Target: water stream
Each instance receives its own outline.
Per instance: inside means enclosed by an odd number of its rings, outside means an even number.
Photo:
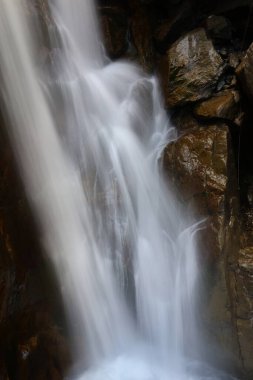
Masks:
[[[196,325],[198,269],[195,236],[200,224],[192,221],[180,207],[162,176],[159,162],[165,145],[177,136],[166,115],[156,78],[147,76],[139,67],[125,62],[109,63],[104,55],[93,0],[52,0],[50,4],[51,14],[55,24],[48,32],[53,47],[51,65],[43,70],[38,66],[36,29],[26,16],[24,2],[20,0],[0,0],[0,65],[3,82],[3,95],[10,122],[10,135],[29,198],[40,226],[41,239],[57,273],[75,343],[77,368],[69,377],[81,380],[152,380],[228,379],[230,377],[201,364],[201,338]]]

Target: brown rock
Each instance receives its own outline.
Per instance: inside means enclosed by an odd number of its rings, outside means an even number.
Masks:
[[[102,32],[104,37],[104,41],[107,54],[112,58],[117,58],[124,54],[127,49],[128,43],[127,44],[128,23],[128,19],[126,11],[120,7],[112,6],[109,6],[100,8],[101,14],[101,23]]]
[[[250,100],[253,101],[253,42],[249,47],[241,63],[237,68],[236,72],[242,85]]]
[[[219,78],[223,70],[223,61],[219,54],[214,49],[212,42],[208,39],[204,29],[200,28],[192,31],[181,38],[174,43],[167,53],[169,70],[168,87],[168,93],[167,104],[171,107],[182,105],[188,102],[192,102],[209,97],[214,89]]]
[[[215,125],[208,127],[200,127],[195,120],[195,128],[184,130],[182,135],[179,139],[168,146],[165,151],[164,162],[166,172],[169,172],[173,179],[177,190],[181,195],[181,201],[191,206],[197,216],[207,218],[206,227],[203,232],[202,239],[203,240],[202,249],[205,255],[210,255],[215,258],[220,256],[223,249],[224,243],[226,204],[229,191],[229,152],[228,150],[230,138],[228,128],[224,125],[219,127]]]
[[[59,294],[55,283],[39,248],[36,238],[37,234],[30,210],[24,195],[23,189],[18,179],[9,145],[5,138],[0,133],[0,246],[1,250],[0,263],[0,378],[7,379],[40,379],[37,375],[46,366],[44,361],[37,363],[34,359],[33,353],[40,347],[42,333],[56,328],[60,336],[54,316],[61,310]],[[61,354],[59,349],[55,347],[50,351],[51,342],[47,341],[48,352],[46,361],[55,361],[55,354],[60,359]],[[27,376],[30,366],[34,368],[32,377]],[[64,365],[65,359],[63,354],[61,368],[67,369]],[[54,379],[48,375],[45,375],[43,379]],[[62,370],[62,380],[64,375]]]
[[[248,372],[253,373],[253,365],[252,358],[253,352],[252,348],[253,334],[252,322],[253,314],[253,216],[252,212],[247,212],[242,215],[242,220],[240,240],[241,246],[239,252],[237,277],[236,275],[237,303],[236,308],[238,335],[242,357],[243,357],[244,365]]]
[[[182,34],[182,25],[184,28],[184,30],[189,30],[193,29],[192,24],[193,24],[192,15],[192,4],[188,1],[179,1],[178,3],[170,4],[169,7],[167,17],[161,21],[160,21],[155,30],[154,37],[156,46],[159,51],[165,53],[168,48],[170,41],[172,42],[179,38]],[[165,5],[168,6],[168,4]]]
[[[49,327],[49,328],[26,340],[18,344],[17,351],[17,378],[24,379],[41,379],[63,380],[66,373],[66,369],[70,366],[70,357],[66,342],[58,330],[54,327]]]
[[[227,150],[229,134],[227,127],[218,127],[214,125],[208,128],[204,127],[197,127],[186,132],[179,139],[168,146],[165,152],[164,162],[166,171],[173,171],[173,176],[176,183],[180,190],[184,201],[189,201],[192,197],[205,199],[205,211],[211,212],[215,212],[220,208],[224,209],[224,202],[220,201],[226,191],[228,180],[228,170],[227,166],[228,154]]]
[[[238,342],[235,314],[236,294],[234,273],[233,269],[236,265],[236,255],[238,251],[238,201],[236,191],[235,172],[231,149],[229,129],[224,125],[200,126],[196,121],[191,123],[187,118],[180,121],[186,120],[187,127],[192,124],[192,128],[181,128],[182,134],[178,139],[166,148],[164,158],[165,169],[173,180],[176,192],[180,194],[180,199],[185,207],[190,206],[196,216],[204,220],[204,228],[198,235],[200,261],[202,265],[202,272],[208,280],[202,285],[206,287],[205,298],[203,302],[201,312],[209,341],[214,342],[224,351],[228,353],[229,359],[233,364],[240,365],[240,350]]]
[[[131,19],[131,31],[133,43],[137,51],[138,55],[139,62],[144,69],[144,70],[148,72],[152,72],[154,68],[154,51],[152,30],[150,17],[148,12],[145,6],[139,5],[133,1],[132,4],[133,15]]]
[[[224,119],[228,119],[232,121],[238,116],[239,110],[239,99],[240,99],[238,91],[232,90],[228,90],[219,93],[215,96],[196,105],[194,109],[195,116],[199,118],[206,119],[220,118]]]
[[[192,108],[193,107],[189,107],[185,106],[185,107],[180,108],[171,116],[172,123],[180,133],[184,133],[186,130],[195,129],[199,127],[199,124],[193,115]]]
[[[228,58],[229,62],[229,66],[235,69],[238,67],[241,62],[241,61],[243,57],[243,53],[241,52],[231,52],[230,54],[229,52],[229,56]]]

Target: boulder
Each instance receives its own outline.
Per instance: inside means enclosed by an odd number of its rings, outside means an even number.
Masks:
[[[239,106],[240,96],[238,91],[232,90],[226,90],[228,91],[223,91],[212,97],[196,105],[194,109],[195,116],[202,119],[215,119],[213,118],[227,119],[233,121],[238,116],[239,110]]]
[[[229,132],[226,126],[222,125],[221,127],[214,125],[207,128],[201,127],[195,122],[195,128],[189,129],[176,141],[169,145],[165,151],[165,155],[164,159],[166,171],[173,172],[174,181],[180,189],[182,201],[191,202],[194,198],[194,203],[198,203],[204,213],[212,214],[218,212],[224,212],[224,198],[228,183],[227,150]]]
[[[211,95],[217,83],[219,78],[223,71],[224,65],[222,58],[215,50],[211,40],[208,38],[204,29],[200,28],[192,31],[175,42],[167,52],[168,66],[168,90],[167,103],[169,107],[181,106],[184,104],[207,98]]]

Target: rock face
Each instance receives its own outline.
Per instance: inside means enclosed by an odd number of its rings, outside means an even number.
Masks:
[[[252,348],[253,336],[252,322],[253,312],[253,214],[251,210],[242,214],[240,242],[240,247],[238,260],[237,283],[237,295],[238,299],[237,310],[237,323],[238,333],[241,351],[245,367],[250,371],[253,376]]]
[[[133,42],[138,54],[139,62],[144,69],[144,70],[148,72],[152,72],[154,68],[154,53],[152,37],[152,31],[150,19],[149,14],[146,8],[140,6],[134,1],[132,1],[132,8],[133,14],[131,24],[131,31]]]
[[[215,96],[209,99],[197,104],[194,109],[195,116],[204,119],[226,119],[234,121],[238,115],[239,111],[239,103],[240,97],[238,91],[228,90],[227,91],[223,91],[219,93]]]
[[[232,355],[232,364],[244,369],[245,380],[253,379],[253,329],[252,325],[253,273],[253,212],[253,161],[252,157],[253,121],[253,33],[252,0],[98,0],[101,27],[108,56],[112,59],[127,57],[140,63],[145,71],[158,73],[165,96],[165,103],[179,132],[179,138],[166,148],[164,156],[165,169],[183,205],[194,210],[196,218],[205,219],[205,228],[199,236],[199,250],[205,295],[201,312],[207,337]],[[71,360],[64,332],[64,322],[58,317],[59,311],[57,287],[52,278],[35,239],[36,232],[22,188],[19,184],[8,145],[0,133],[0,354],[0,379],[7,380],[50,380],[63,379]],[[50,54],[50,41],[46,28],[52,21],[46,0],[30,0],[29,14],[32,19],[38,10],[37,19],[42,26],[41,38]],[[215,348],[219,357],[224,367],[222,352]],[[248,183],[249,192],[244,187],[244,182]]]
[[[242,61],[241,65],[238,67],[237,72],[238,75],[242,85],[251,102],[253,102],[253,42],[248,49],[245,56]]]
[[[218,347],[223,349],[228,354],[233,365],[240,367],[240,349],[235,331],[236,327],[234,323],[235,312],[234,291],[233,287],[234,281],[234,274],[231,268],[235,265],[237,257],[236,245],[234,240],[238,231],[238,204],[236,194],[235,169],[233,163],[231,139],[228,127],[221,125],[202,126],[192,121],[189,128],[185,129],[180,137],[166,148],[164,156],[164,166],[166,171],[173,180],[176,191],[183,203],[185,208],[190,207],[198,218],[205,218],[204,228],[199,237],[199,251],[200,261],[206,263],[203,267],[203,277],[209,277],[209,284],[206,289],[208,300],[203,301],[202,311],[206,333],[210,342],[214,344],[218,342]]]
[[[214,38],[224,40],[230,40],[232,37],[232,26],[228,19],[222,16],[218,16],[212,15],[207,18],[206,23],[206,28],[207,30]]]
[[[0,135],[0,229],[0,245],[1,249],[0,262],[0,379],[21,379],[45,379],[54,380],[63,379],[70,362],[70,355],[67,342],[62,332],[63,325],[55,316],[61,310],[60,303],[60,297],[45,260],[44,260],[35,237],[37,233],[21,186],[18,180],[11,153],[7,141]]]
[[[174,43],[167,52],[169,76],[168,79],[168,94],[167,103],[169,107],[181,106],[186,103],[196,101],[210,96],[216,85],[219,77],[222,73],[223,69],[223,61],[219,54],[215,51],[211,40],[208,39],[205,30],[201,28],[193,31],[187,34]]]
[[[100,17],[101,26],[104,38],[105,48],[107,53],[110,57],[114,59],[120,57],[127,49],[128,43],[127,39],[128,27],[128,19],[126,11],[124,8],[113,6],[105,6],[100,9],[101,19]]]
[[[187,129],[179,139],[168,146],[165,151],[164,161],[165,169],[171,176],[181,196],[181,201],[193,207],[198,216],[209,216],[208,224],[213,232],[213,237],[209,236],[212,241],[212,246],[207,249],[214,259],[220,256],[223,248],[224,243],[223,239],[224,235],[226,207],[231,190],[229,181],[231,166],[229,162],[231,153],[229,152],[230,146],[230,136],[228,128],[224,125],[219,126],[213,125],[208,127],[201,127],[195,121],[195,128]]]

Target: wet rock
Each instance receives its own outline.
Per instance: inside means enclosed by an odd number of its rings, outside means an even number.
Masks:
[[[204,127],[199,127],[195,121],[195,128],[188,130],[176,141],[168,146],[165,152],[165,169],[170,172],[173,171],[174,180],[179,188],[180,187],[183,200],[188,202],[192,199],[198,199],[202,209],[204,203],[204,213],[207,212],[208,214],[220,211],[224,211],[224,194],[226,190],[228,179],[227,157],[228,131],[226,126],[219,127],[214,125],[208,128]]]
[[[52,275],[43,256],[36,239],[37,233],[30,209],[25,198],[23,189],[18,178],[10,148],[2,133],[0,133],[0,246],[1,253],[0,258],[0,372],[0,379],[39,379],[37,374],[47,366],[44,362],[55,361],[55,354],[60,359],[60,350],[47,341],[47,358],[37,363],[33,354],[42,343],[42,332],[57,328],[59,338],[64,336],[56,326],[62,326],[62,322],[56,321],[55,315],[62,310],[59,292]],[[41,379],[57,379],[47,372]],[[27,375],[28,367],[33,369],[33,375]],[[62,374],[64,366],[65,360],[62,356]]]
[[[238,268],[236,280],[237,290],[237,307],[236,311],[237,315],[237,321],[238,335],[240,346],[245,368],[253,374],[252,351],[253,331],[252,327],[253,309],[253,214],[250,210],[242,213],[242,220],[240,240],[240,247],[238,261]]]
[[[51,326],[46,329],[39,332],[35,335],[30,337],[26,340],[19,342],[17,346],[17,362],[16,367],[17,378],[24,379],[39,379],[43,380],[45,379],[60,380],[64,379],[66,372],[70,365],[70,356],[67,344],[61,333],[60,333],[56,327]]]
[[[189,2],[181,1],[180,4],[170,4],[168,12],[167,17],[163,18],[156,26],[154,34],[155,45],[159,52],[165,53],[169,45],[179,38],[182,34],[182,30],[186,31],[196,28],[196,20],[193,16],[193,11],[192,4]]]
[[[204,220],[204,227],[198,236],[200,261],[202,265],[202,272],[206,279],[205,284],[205,297],[202,301],[202,313],[205,330],[209,340],[229,354],[229,360],[235,365],[240,365],[240,351],[237,336],[237,327],[235,321],[235,302],[236,298],[234,268],[237,262],[238,242],[238,199],[236,191],[236,174],[233,159],[229,129],[224,125],[201,126],[194,118],[191,122],[186,118],[182,118],[181,122],[186,122],[188,128],[181,128],[181,136],[166,148],[164,156],[164,164],[165,170],[169,175],[170,180],[173,179],[173,184],[185,209],[189,207],[192,212],[197,218]]]
[[[206,28],[208,32],[211,36],[212,38],[220,40],[230,40],[232,37],[232,26],[229,20],[224,17],[225,16],[216,15],[212,15],[207,18],[206,23]]]
[[[224,66],[223,61],[219,54],[214,49],[212,42],[208,39],[204,29],[200,28],[193,31],[187,34],[173,44],[167,53],[169,70],[168,87],[168,94],[167,103],[169,107],[181,106],[186,103],[195,101],[209,97],[214,89],[219,78],[223,71]]]
[[[195,106],[194,111],[196,117],[203,119],[211,119],[215,118],[228,119],[232,121],[238,116],[239,112],[239,104],[240,96],[238,91],[231,90],[227,90],[219,93],[211,98],[200,103]]]
[[[236,72],[243,87],[250,100],[253,101],[253,42],[248,49],[241,63],[237,68]]]
[[[165,48],[167,44],[167,40],[170,32],[172,28],[174,21],[173,19],[167,19],[159,24],[157,28],[155,31],[155,35],[154,35],[156,46],[157,46],[159,50],[163,51]]]
[[[192,107],[190,106],[186,106],[181,108],[179,108],[171,117],[171,121],[172,123],[176,128],[180,135],[181,134],[188,130],[194,129],[198,127],[198,123],[192,111]]]
[[[154,68],[154,53],[153,34],[151,22],[149,14],[145,6],[141,6],[132,0],[131,5],[133,14],[131,18],[131,32],[132,40],[137,52],[139,62],[144,69],[144,70],[148,72],[152,72]]]
[[[230,67],[234,68],[235,70],[239,65],[240,64],[243,57],[243,56],[242,52],[230,52],[229,55],[228,62]]]
[[[102,31],[104,38],[105,48],[108,55],[112,58],[117,58],[124,54],[127,49],[128,45],[127,37],[128,29],[128,17],[127,12],[123,9],[119,7],[114,6],[100,7],[101,16],[100,20]]]

